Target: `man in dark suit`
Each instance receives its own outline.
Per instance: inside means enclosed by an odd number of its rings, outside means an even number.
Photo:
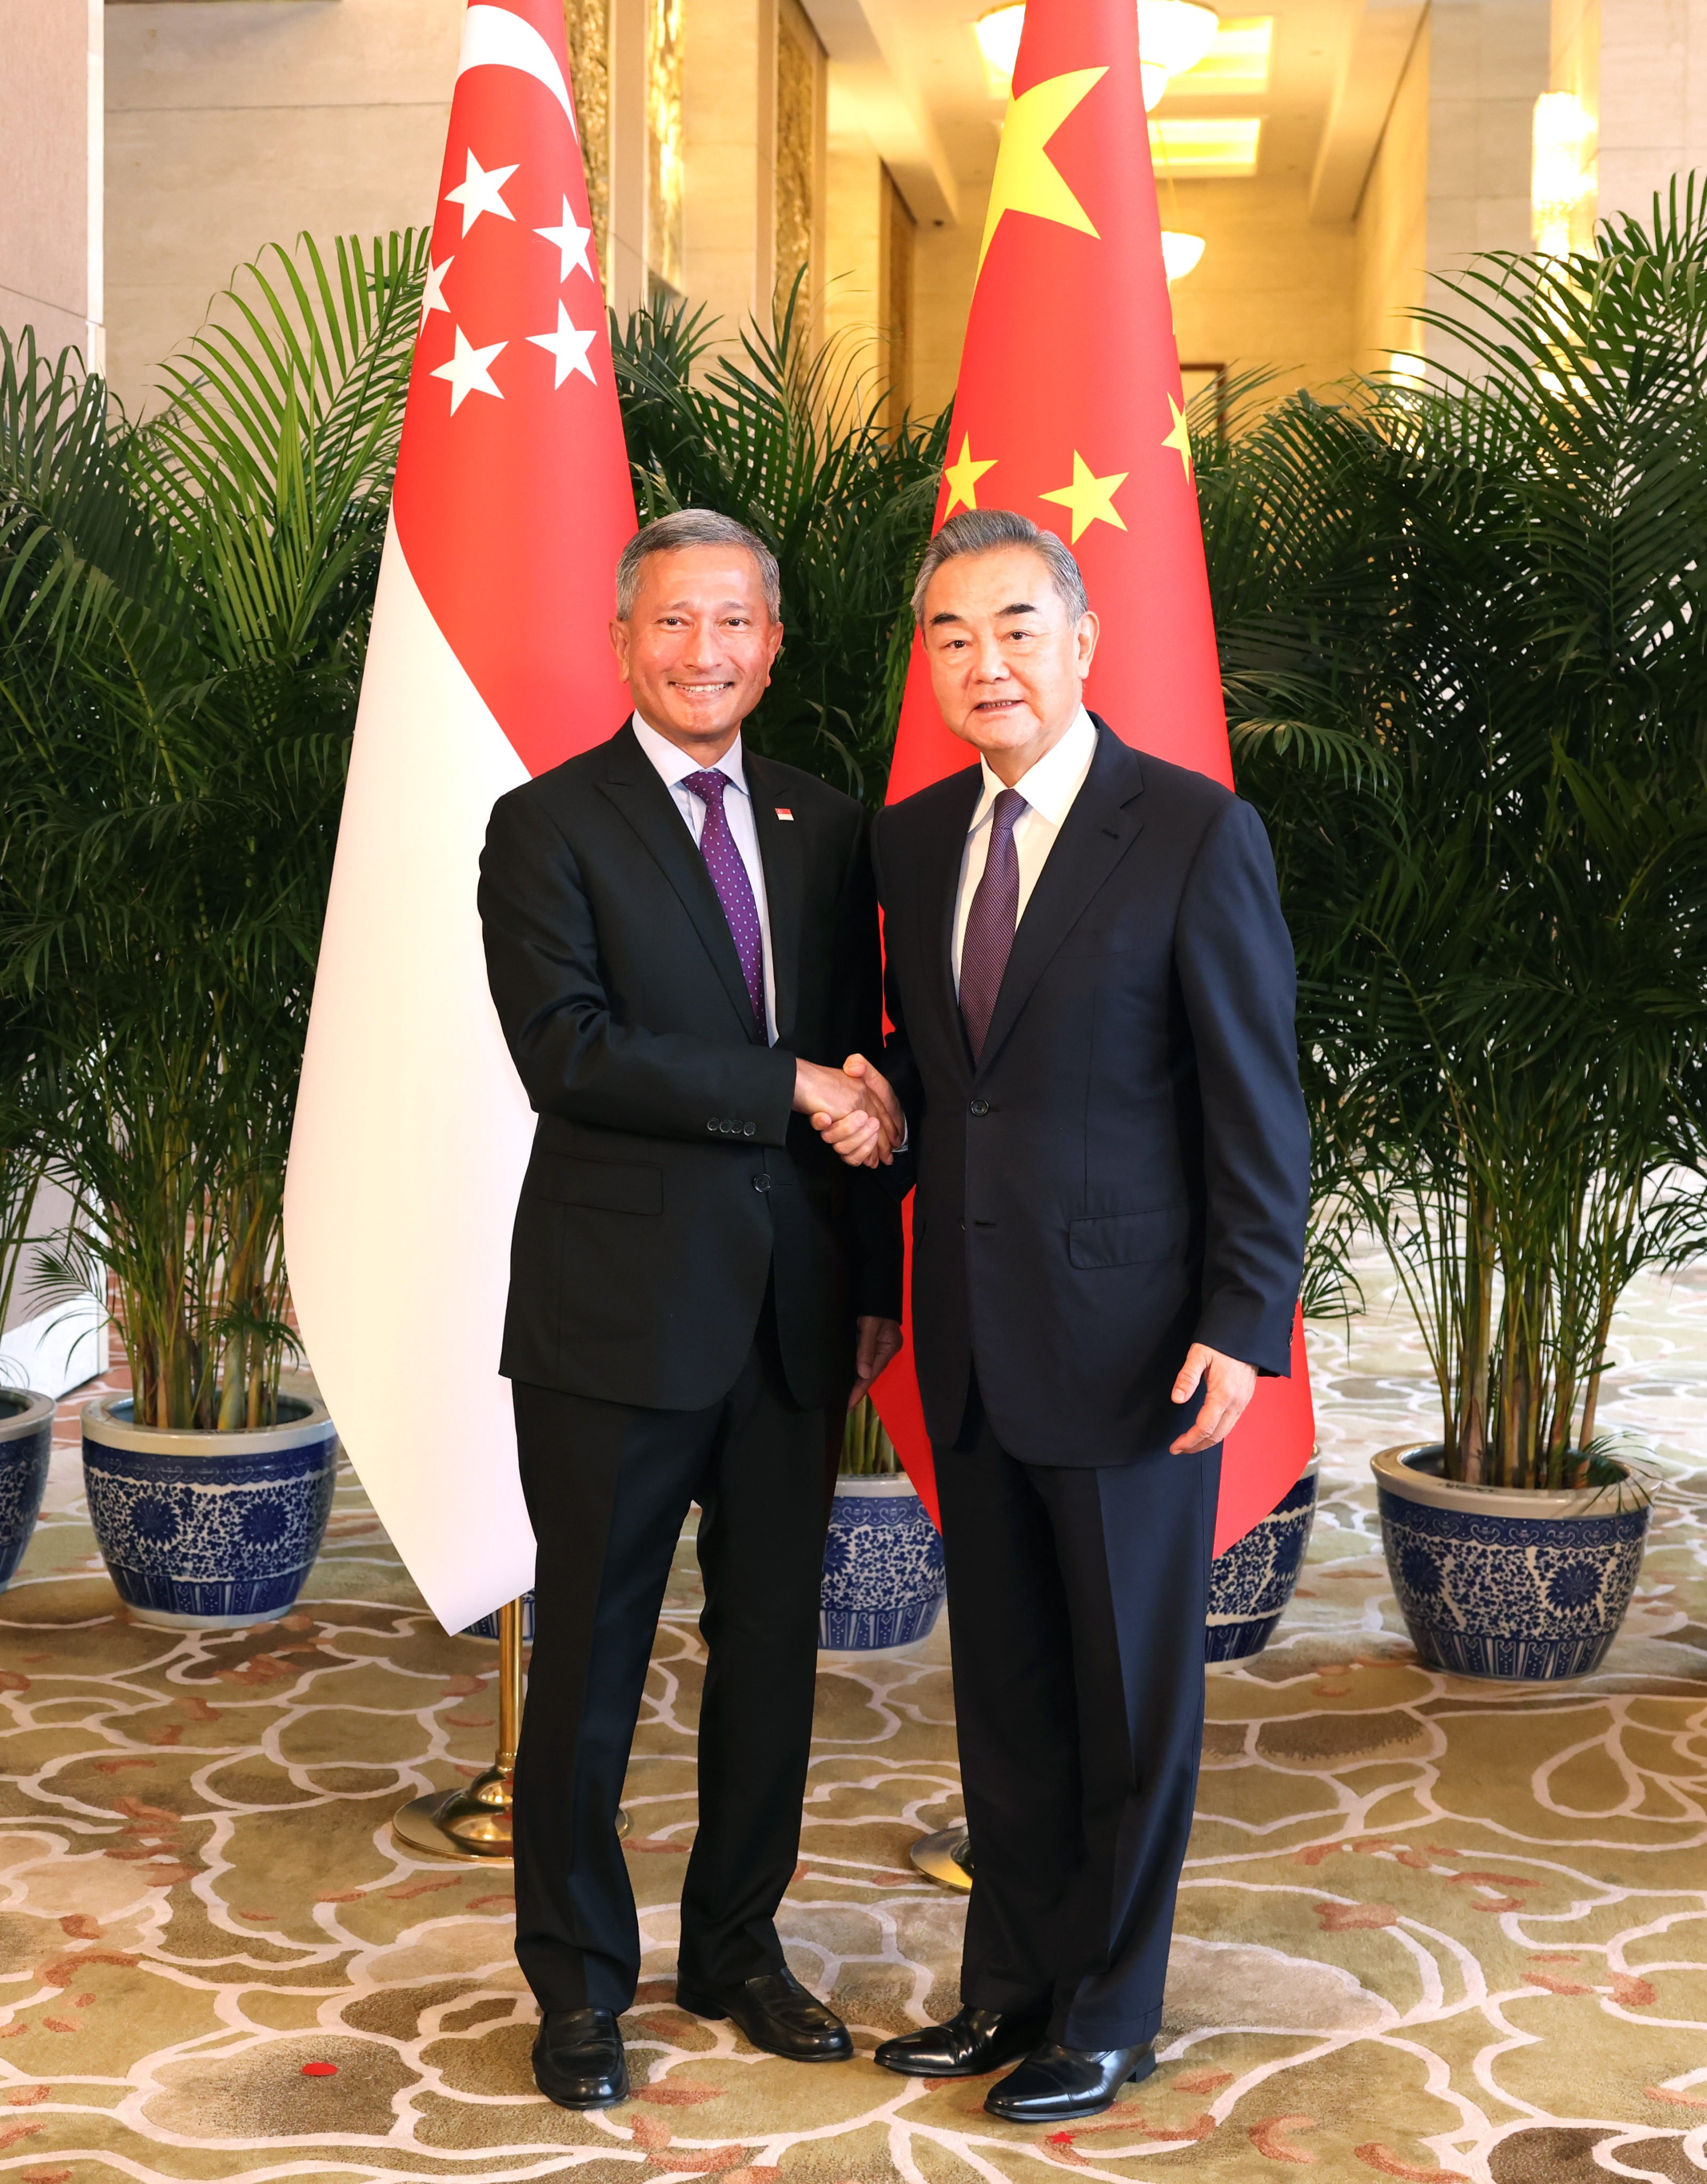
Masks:
[[[1068,549],[1018,515],[980,510],[949,521],[928,549],[914,600],[941,712],[982,760],[883,812],[874,830],[892,1030],[884,1063],[906,1112],[915,1173],[915,1340],[926,1417],[935,1449],[947,1557],[956,1711],[974,1871],[958,2015],[879,2048],[879,2064],[915,2075],[976,2075],[1017,2061],[986,2105],[1014,2121],[1054,2121],[1094,2113],[1153,2067],[1176,1892],[1191,1822],[1204,1703],[1204,1630],[1221,1443],[1264,1373],[1285,1374],[1301,1268],[1308,1182],[1307,1129],[1296,1069],[1293,961],[1265,831],[1253,810],[1205,777],[1132,750],[1081,702],[1098,628]],[[857,1158],[877,1148],[876,1122],[850,1114],[825,1134]]]
[[[865,813],[849,797],[741,747],[740,724],[758,703],[781,639],[776,564],[757,538],[710,510],[687,510],[648,526],[620,558],[613,638],[636,710],[612,739],[503,797],[491,816],[480,891],[491,989],[512,1056],[540,1121],[516,1215],[503,1371],[512,1379],[521,1478],[538,1545],[535,1641],[515,1780],[516,1953],[543,2013],[533,2062],[540,2089],[564,2107],[607,2106],[628,2089],[618,2015],[631,2003],[641,1960],[636,1912],[616,1831],[620,1797],[659,1607],[684,1517],[697,1501],[708,1660],[698,1730],[699,1822],[682,1890],[678,2001],[702,2016],[731,2017],[757,2045],[807,2061],[850,2055],[847,2029],[787,1971],[773,1918],[796,1863],[813,1710],[828,1442],[898,1344],[899,1223],[875,1178],[842,1165],[813,1131],[862,1115],[875,1160],[900,1133],[884,1098],[832,1066],[881,1031],[878,939]]]

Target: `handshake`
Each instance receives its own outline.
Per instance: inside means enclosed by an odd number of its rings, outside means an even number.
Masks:
[[[840,1070],[797,1060],[793,1111],[806,1114],[828,1145],[848,1165],[874,1167],[890,1163],[906,1135],[905,1120],[892,1087],[876,1067],[858,1053],[849,1056]]]

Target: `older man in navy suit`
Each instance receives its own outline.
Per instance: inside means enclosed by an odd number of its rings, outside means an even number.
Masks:
[[[939,709],[980,761],[883,812],[872,843],[887,925],[887,1073],[905,1111],[915,1190],[913,1301],[920,1384],[936,1457],[948,1565],[956,1709],[974,1871],[958,2014],[879,2048],[877,2062],[907,2075],[972,2077],[1014,2062],[986,2106],[1011,2121],[1053,2122],[1094,2114],[1153,2065],[1176,1893],[1191,1825],[1204,1703],[1204,1631],[1221,1445],[1263,1373],[1286,1373],[1307,1212],[1308,1147],[1293,1033],[1294,969],[1265,833],[1254,810],[1206,777],[1133,750],[1081,702],[1098,629],[1069,549],[1018,514],[976,510],[945,524],[926,554],[914,599]],[[881,1157],[877,1123],[856,1112],[824,1133],[847,1157]],[[887,1090],[869,1061],[847,1067]]]

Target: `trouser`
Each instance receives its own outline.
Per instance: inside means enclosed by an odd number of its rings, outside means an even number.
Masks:
[[[964,1943],[962,2002],[987,2009],[1048,2016],[1049,2037],[1081,2051],[1142,2045],[1158,2031],[1177,1885],[1191,1826],[1202,1736],[1205,1620],[1220,1451],[1106,1467],[1058,1468],[1022,1464],[1002,1449],[980,1412],[975,1429],[936,1455],[947,1567],[955,1710],[974,1879]]]
[[[698,1734],[698,1823],[682,1891],[679,1977],[695,1985],[733,1983],[784,1966],[773,1919],[797,1862],[814,1705],[823,1545],[825,1414],[792,1403],[776,1357],[773,1315],[768,1303],[753,1351],[728,1396],[703,1411],[667,1412],[610,1404],[518,1383],[514,1396],[522,1483],[537,1543],[534,1641],[515,1774],[517,1959],[542,2009],[630,2007],[639,1974],[640,1947],[635,1903],[616,1830],[622,1787],[659,1614],[677,1540],[691,1502],[700,1504],[698,1549],[706,1596],[700,1624],[708,1653]]]

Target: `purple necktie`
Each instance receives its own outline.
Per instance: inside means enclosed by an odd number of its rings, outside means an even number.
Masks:
[[[751,880],[739,850],[733,838],[724,805],[724,792],[729,785],[728,777],[718,770],[703,770],[681,777],[681,783],[703,802],[706,810],[699,844],[734,939],[757,1026],[768,1040],[765,993],[763,933]]]
[[[999,791],[993,805],[987,860],[969,913],[962,942],[959,1001],[976,1064],[981,1058],[1016,929],[1019,898],[1019,867],[1013,830],[1019,817],[1029,806],[1015,788]]]

